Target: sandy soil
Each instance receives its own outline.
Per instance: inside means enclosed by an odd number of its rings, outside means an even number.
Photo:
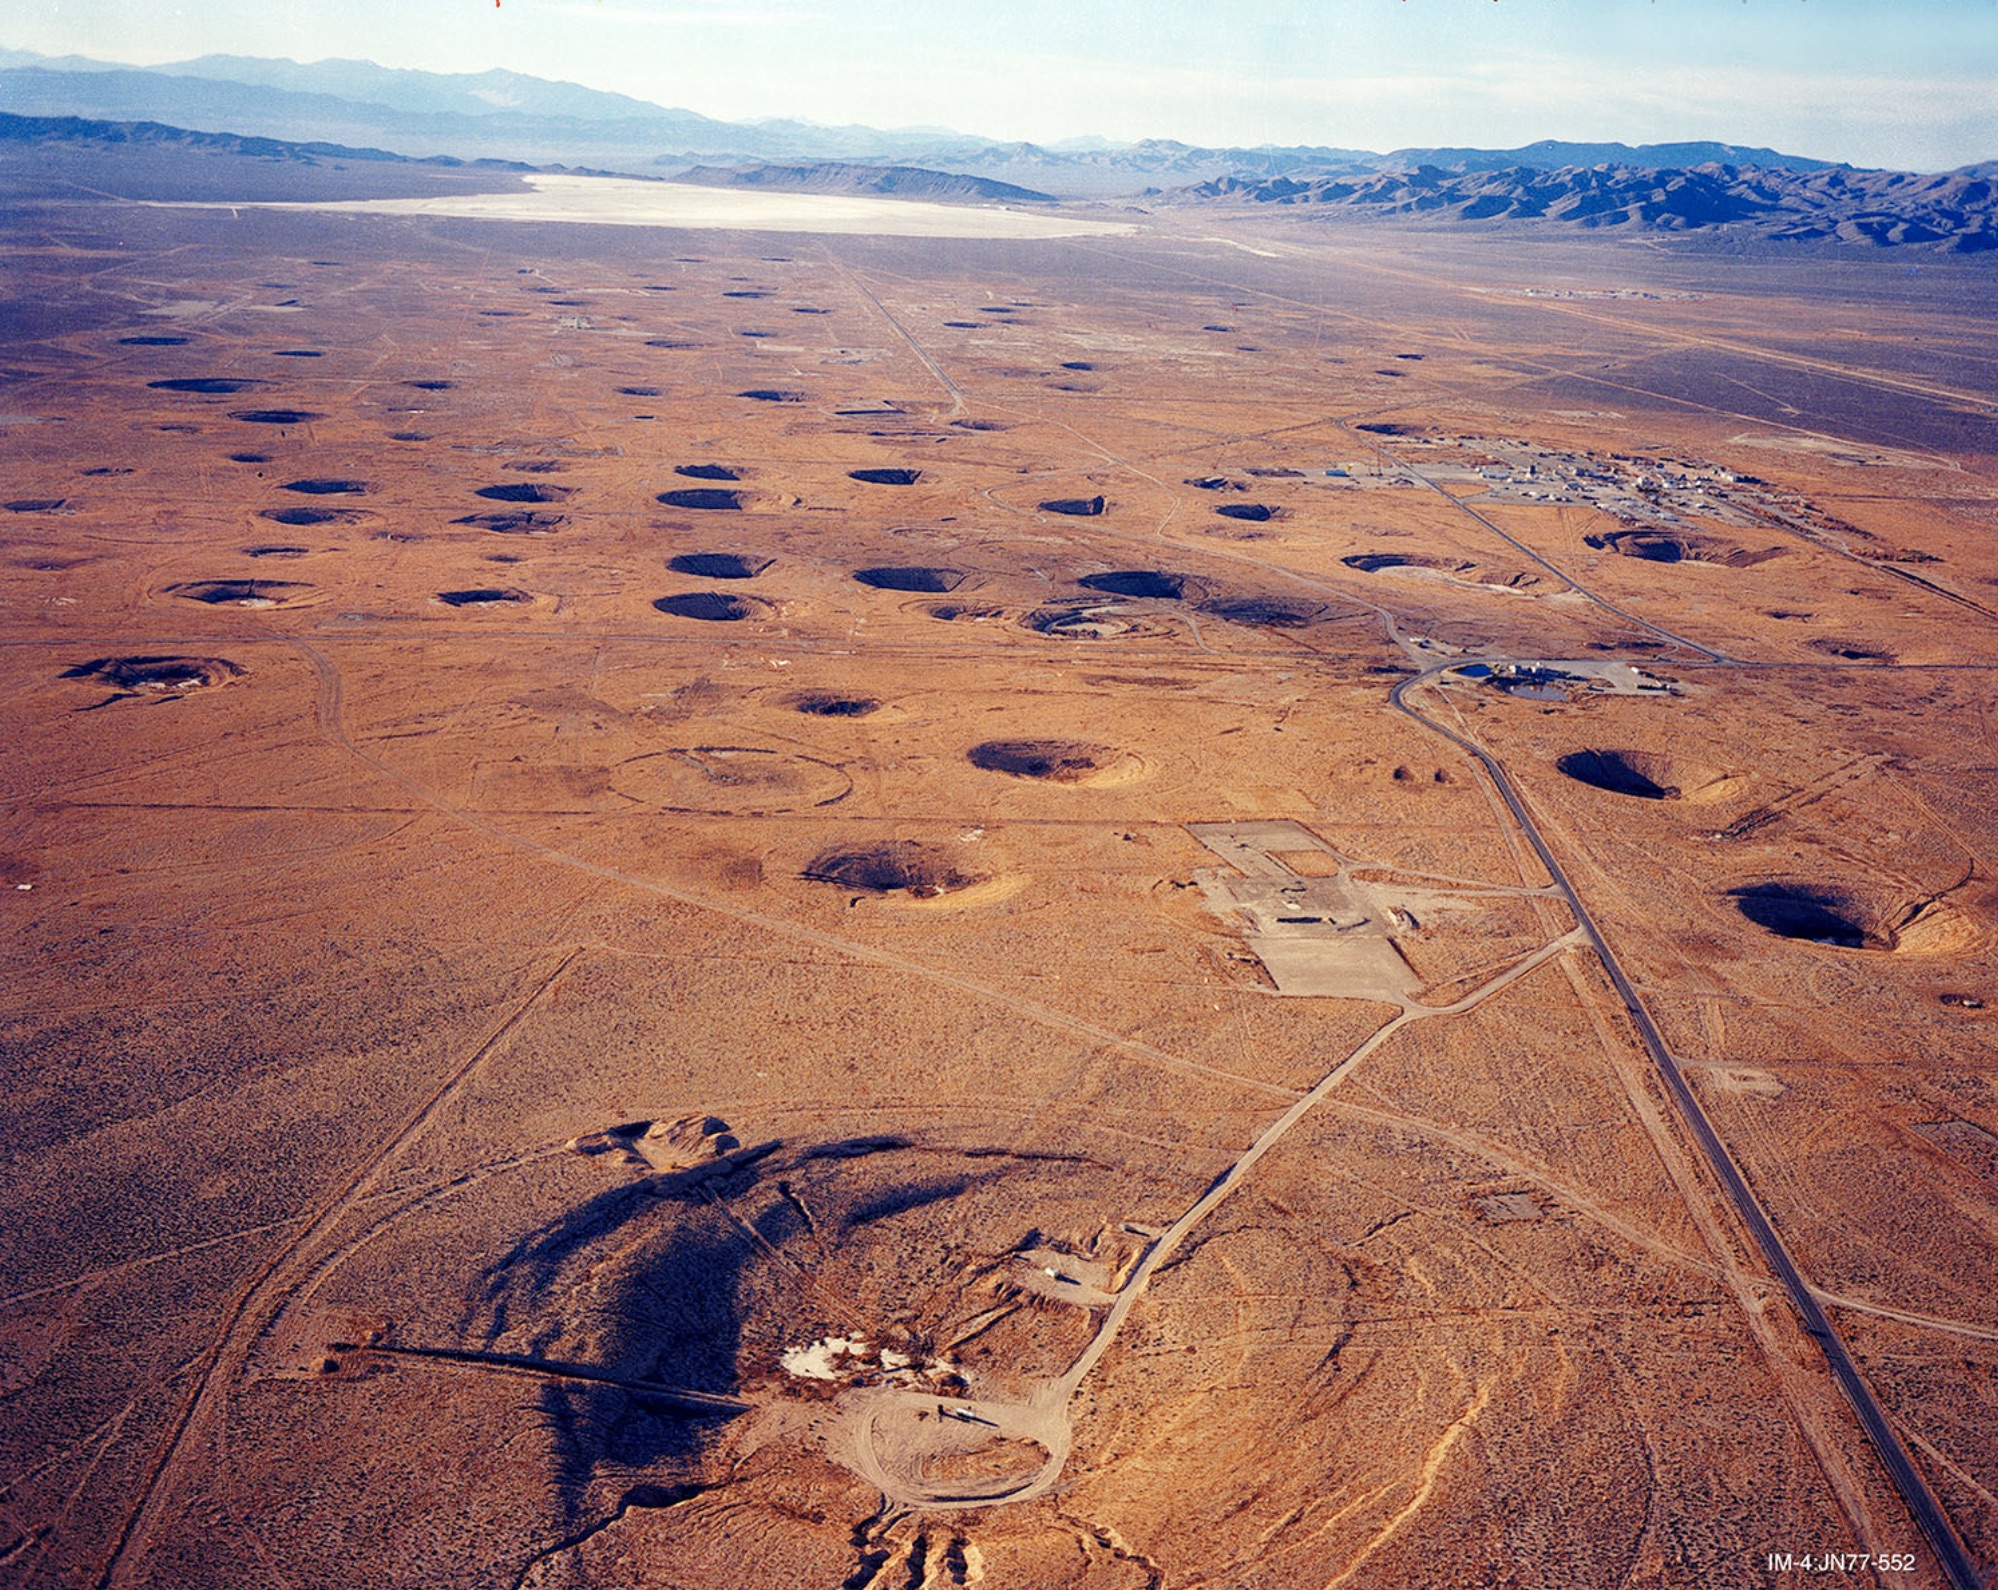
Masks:
[[[1938,1559],[1700,1143],[1576,913],[1583,908],[1937,1504],[1978,1562],[1998,1556],[1998,1112],[1989,1003],[1998,997],[1991,719],[1998,658],[1998,457],[1961,443],[1967,404],[1990,404],[1988,272],[1844,261],[1840,277],[1613,243],[1522,246],[1264,218],[1045,240],[650,232],[446,216],[42,204],[6,235],[9,281],[62,311],[10,322],[0,500],[0,884],[7,1145],[0,1171],[0,1565],[21,1586],[1148,1586],[1769,1585],[1769,1552],[1910,1554],[1818,1581],[1941,1586]],[[1715,384],[1701,349],[1792,404]],[[679,202],[803,203],[649,186]]]

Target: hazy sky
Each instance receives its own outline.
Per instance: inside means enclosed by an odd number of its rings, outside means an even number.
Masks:
[[[354,58],[448,73],[507,67],[736,120],[790,115],[821,122],[945,126],[1001,138],[1170,137],[1205,144],[1311,143],[1380,149],[1417,144],[1513,145],[1543,137],[1644,141],[1713,138],[1868,164],[1934,169],[1998,157],[1998,0],[502,0],[80,0],[36,0],[0,22],[0,45],[153,65],[206,53]]]

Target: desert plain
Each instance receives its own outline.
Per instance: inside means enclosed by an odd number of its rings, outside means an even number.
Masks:
[[[1947,1585],[1998,1562],[1998,1092],[1994,1089],[1998,428],[1990,266],[1940,255],[1715,246],[1104,206],[1014,237],[984,209],[970,238],[820,230],[762,196],[755,231],[483,216],[294,208],[246,161],[190,208],[28,182],[0,237],[0,684],[6,1151],[0,1163],[0,1577],[20,1586],[1072,1587]]]

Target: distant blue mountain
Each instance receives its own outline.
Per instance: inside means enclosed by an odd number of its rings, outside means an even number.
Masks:
[[[220,54],[144,69],[0,49],[0,108],[17,115],[151,121],[211,132],[389,148],[418,157],[494,158],[669,174],[696,165],[856,163],[884,167],[917,166],[1069,196],[1128,194],[1227,179],[1313,179],[1431,167],[1457,173],[1615,166],[1684,169],[1712,163],[1806,174],[1849,167],[1777,151],[1712,142],[1642,145],[1543,141],[1515,149],[1407,148],[1388,153],[1314,146],[1209,149],[1162,138],[1123,144],[1081,138],[1050,145],[1001,141],[934,128],[827,127],[784,118],[736,124],[614,93],[507,71],[447,74],[384,68],[367,61],[331,60],[308,63]]]
[[[1785,154],[1771,149],[1701,141],[1632,146],[1620,143],[1584,143],[1543,140],[1514,149],[1494,150],[1454,147],[1400,149],[1376,160],[1376,169],[1412,169],[1423,164],[1456,171],[1478,171],[1516,168],[1547,169],[1617,165],[1645,168],[1684,169],[1710,163],[1809,172],[1841,168],[1838,163]]]

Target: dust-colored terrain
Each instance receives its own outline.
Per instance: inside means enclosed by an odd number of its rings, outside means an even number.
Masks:
[[[950,240],[153,206],[80,197],[23,203],[5,233],[0,547],[6,1154],[0,1165],[0,1577],[20,1586],[1293,1587],[1947,1585],[1998,1561],[1998,1092],[1994,1092],[1998,431],[1988,267],[1465,238],[1262,215],[1131,216],[1129,235]]]

